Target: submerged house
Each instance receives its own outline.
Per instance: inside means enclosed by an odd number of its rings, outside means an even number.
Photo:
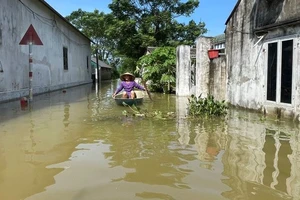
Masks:
[[[275,113],[279,115],[290,116],[295,118],[299,118],[300,108],[300,39],[300,8],[299,0],[239,0],[226,22],[226,31],[227,79],[226,98],[228,102],[234,105],[252,109],[261,110],[267,113]]]
[[[100,71],[101,78],[100,80],[102,81],[107,80],[111,80],[112,76],[112,67],[104,62],[100,60],[98,60],[98,64]],[[92,57],[91,60],[92,73],[92,77],[93,81],[95,81],[96,75],[97,65],[97,61],[95,57]]]
[[[92,82],[91,75],[91,50],[90,46],[91,40],[83,34],[71,24],[48,4],[43,0],[1,0],[0,13],[0,102],[20,98],[29,94],[29,45],[20,45],[20,42],[31,24],[41,41],[42,45],[32,45],[32,58],[31,63],[32,67],[31,72],[33,94],[37,94]]]
[[[282,117],[292,117],[300,121],[300,28],[300,17],[299,0],[238,0],[234,8],[226,22],[225,37],[225,42],[221,34],[217,43],[215,39],[201,36],[196,39],[196,67],[192,75],[193,70],[191,66],[192,50],[190,46],[181,45],[177,49],[177,67],[176,94],[179,96],[188,96],[194,93],[196,96],[209,94],[215,96],[219,100],[225,99],[225,101],[235,106],[261,111],[267,114],[275,114]],[[217,58],[208,57],[208,53],[213,45],[214,49],[223,48],[226,42],[225,54],[219,54]],[[190,81],[190,77],[194,77],[195,82]]]

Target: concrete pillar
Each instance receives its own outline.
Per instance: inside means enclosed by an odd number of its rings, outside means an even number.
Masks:
[[[210,69],[209,68],[210,64],[210,60],[208,56],[208,50],[210,49],[211,45],[211,38],[205,37],[198,37],[196,41],[196,80],[195,95],[198,97],[202,93],[201,97],[205,98],[209,92],[209,73]]]
[[[177,47],[177,54],[176,73],[176,95],[179,96],[188,96],[190,95],[191,81],[190,82],[191,76],[190,56],[190,46],[186,45],[182,45]]]

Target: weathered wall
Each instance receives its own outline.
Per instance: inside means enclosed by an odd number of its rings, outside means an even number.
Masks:
[[[196,61],[195,78],[195,85],[192,84],[191,77],[191,68],[190,47],[184,45],[177,47],[177,51],[176,82],[176,96],[189,96],[193,94],[198,97],[200,96],[205,98],[210,94],[214,96],[216,100],[220,101],[225,100],[227,78],[226,67],[226,56],[220,56],[212,60],[209,59],[208,55],[208,51],[212,44],[211,38],[207,37],[199,37],[196,41]]]
[[[273,25],[275,23],[279,23],[287,21],[296,19],[300,17],[300,7],[299,0],[256,0],[256,3],[254,4],[254,8],[252,11],[252,15],[255,19],[256,20],[252,21],[255,25],[257,29],[258,28],[269,25]]]
[[[101,68],[101,81],[106,80],[111,80],[112,74],[112,69],[110,68],[103,68],[105,67]]]
[[[179,96],[188,96],[190,95],[191,83],[190,79],[191,75],[191,71],[190,52],[190,46],[184,45],[182,45],[177,47],[177,54],[176,73],[176,95]]]
[[[261,107],[263,98],[262,91],[264,83],[263,77],[264,71],[263,67],[261,67],[263,58],[259,51],[261,46],[252,47],[257,40],[255,37],[250,34],[250,23],[247,23],[250,14],[253,7],[253,3],[245,1],[241,1],[240,5],[228,23],[226,29],[226,51],[228,62],[228,78],[227,99],[231,104],[245,107],[257,109]]]
[[[285,24],[299,15],[299,4],[298,0],[285,1],[281,0],[268,1],[256,0],[258,1],[248,0],[242,0],[239,5],[228,21],[226,27],[226,47],[228,70],[228,86],[226,99],[231,104],[247,108],[273,112],[278,108],[282,109],[288,113],[292,112],[296,113],[299,109],[298,104],[300,95],[298,89],[299,81],[297,77],[299,77],[299,44],[299,37],[300,27],[299,23],[289,24]],[[289,105],[285,105],[278,103],[270,103],[266,101],[267,71],[267,56],[268,42],[279,40],[285,38],[294,39],[294,47],[295,57],[293,65],[293,81],[295,84],[293,87],[293,102]],[[267,33],[262,40],[258,37]],[[276,28],[276,23],[282,24]]]
[[[90,62],[87,65],[87,56],[89,61],[90,59],[90,41],[59,17],[38,1],[24,0],[20,1],[16,0],[1,0],[0,13],[0,101],[4,101],[28,95],[29,81],[28,75],[29,71],[29,49],[28,45],[24,45],[20,46],[19,43],[30,25],[32,24],[43,43],[43,46],[33,46],[32,50],[33,64],[33,93],[35,94],[86,83],[91,82],[91,75]],[[63,65],[63,47],[68,47],[68,70],[64,70]]]
[[[210,64],[210,60],[208,56],[208,51],[210,48],[212,44],[211,42],[211,38],[203,37],[198,37],[196,41],[196,79],[195,94],[197,97],[201,95],[201,97],[206,97],[209,93],[209,88],[210,70],[209,66]]]
[[[219,101],[225,100],[226,96],[226,85],[227,81],[226,64],[226,58],[225,56],[221,56],[217,58],[212,60],[210,63],[209,70],[210,68],[209,77],[209,94],[214,96],[215,99]]]

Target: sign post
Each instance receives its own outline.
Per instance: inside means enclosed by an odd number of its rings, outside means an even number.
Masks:
[[[33,97],[32,81],[32,73],[33,75],[32,68],[33,68],[32,65],[33,65],[32,62],[32,42],[29,42],[29,100],[32,101]]]
[[[32,71],[33,67],[32,46],[35,45],[43,45],[43,44],[39,37],[34,28],[31,24],[20,42],[19,45],[29,45],[29,101],[32,101],[33,99],[33,91],[32,87],[33,73]]]

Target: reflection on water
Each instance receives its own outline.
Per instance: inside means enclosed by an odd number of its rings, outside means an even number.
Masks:
[[[19,107],[19,102],[13,102],[0,105],[0,199],[10,200],[71,199],[89,200],[98,199],[253,199],[300,199],[300,154],[299,128],[292,123],[269,120],[262,122],[258,114],[231,109],[226,119],[188,119],[186,109],[187,99],[172,95],[152,94],[153,102],[146,98],[141,108],[149,111],[176,112],[176,118],[170,119],[142,118],[122,115],[123,110],[131,111],[126,107],[117,106],[110,96],[118,84],[114,82],[108,82],[96,87],[89,85],[66,89],[66,94],[60,91],[35,97],[31,107],[23,110]]]
[[[257,198],[262,199],[289,199],[292,197],[299,199],[299,191],[290,189],[299,184],[299,176],[295,177],[296,185],[291,184],[291,165],[299,169],[299,167],[296,160],[291,160],[292,146],[290,142],[298,137],[298,130],[291,127],[277,126],[277,130],[270,130],[270,128],[274,128],[274,124],[266,122],[264,123],[257,123],[257,120],[250,117],[246,120],[229,120],[228,123],[230,138],[227,143],[227,149],[224,154],[222,159],[224,164],[224,170],[223,174],[227,177],[222,181],[233,189],[225,192],[222,195],[230,199],[247,197],[251,199]],[[291,133],[289,137],[283,132],[285,131]],[[285,135],[284,139],[281,139],[280,134]],[[284,131],[280,131],[281,127]]]
[[[197,157],[201,162],[200,166],[208,169],[212,169],[214,162],[213,162],[221,151],[225,149],[226,139],[225,123],[222,119],[216,118],[218,119],[210,119],[208,124],[207,121],[203,121],[199,123],[195,126],[195,130],[196,134],[195,139],[195,146],[197,149],[198,155]]]
[[[70,105],[67,103],[65,103],[64,106],[64,117],[63,122],[66,129],[69,125],[69,115]]]

